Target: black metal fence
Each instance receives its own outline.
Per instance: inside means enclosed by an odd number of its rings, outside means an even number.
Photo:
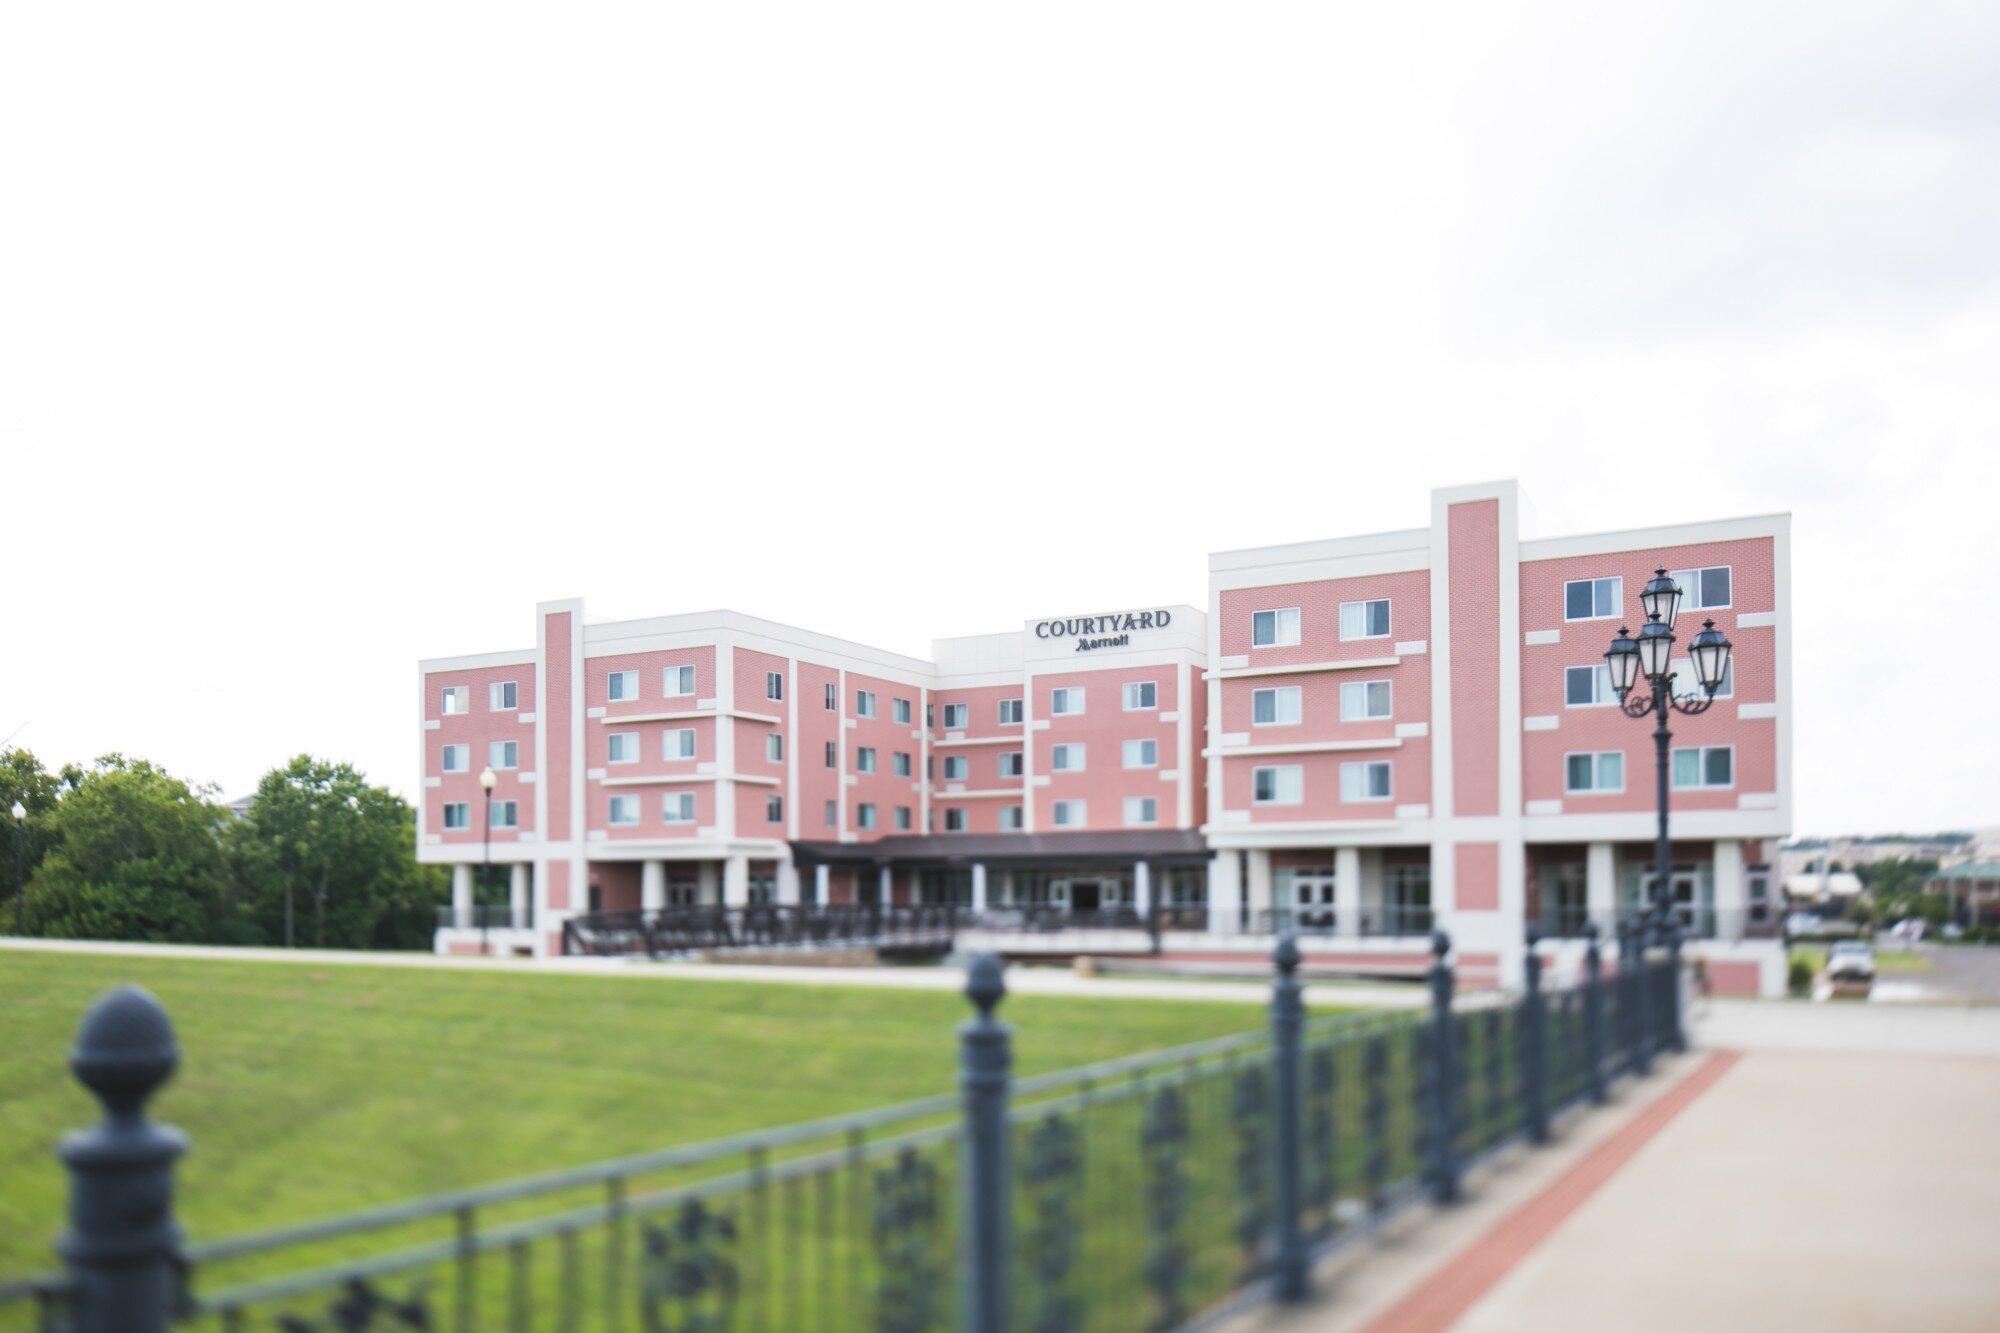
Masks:
[[[0,1327],[136,1333],[176,1326],[237,1330],[560,1329],[1055,1330],[1171,1329],[1256,1301],[1304,1297],[1311,1263],[1414,1199],[1456,1200],[1467,1165],[1510,1140],[1546,1141],[1552,1119],[1680,1041],[1677,967],[1672,946],[1650,957],[1636,934],[1623,934],[1618,975],[1605,978],[1593,939],[1580,985],[1550,992],[1531,946],[1523,992],[1456,997],[1446,938],[1435,936],[1427,1013],[1307,1018],[1294,939],[1280,939],[1269,1029],[1029,1079],[1013,1078],[1001,963],[984,955],[967,972],[975,1016],[961,1027],[959,1094],[628,1158],[218,1242],[184,1244],[173,1219],[171,1171],[186,1142],[143,1110],[179,1060],[166,1014],[143,989],[112,991],[83,1020],[71,1067],[105,1107],[104,1122],[63,1142],[73,1196],[61,1272],[0,1287]]]

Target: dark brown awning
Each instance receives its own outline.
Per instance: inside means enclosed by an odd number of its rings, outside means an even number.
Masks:
[[[801,864],[857,865],[920,868],[955,868],[980,862],[992,865],[1022,866],[1129,865],[1137,861],[1185,865],[1206,864],[1211,852],[1198,829],[1138,829],[1062,833],[937,834],[888,836],[872,842],[795,841],[791,844],[795,860]]]

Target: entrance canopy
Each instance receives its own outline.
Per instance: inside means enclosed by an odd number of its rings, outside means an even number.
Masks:
[[[1162,865],[1205,866],[1211,854],[1201,832],[1191,829],[1138,829],[1088,832],[915,835],[888,836],[872,842],[797,841],[790,844],[798,864],[903,869],[962,868],[978,863],[998,868],[1049,866],[1127,866],[1142,861]]]

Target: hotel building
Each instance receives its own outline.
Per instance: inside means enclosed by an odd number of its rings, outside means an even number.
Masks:
[[[1732,673],[1707,714],[1673,718],[1673,899],[1719,992],[1773,992],[1784,984],[1770,863],[1790,827],[1789,518],[1779,515],[1541,539],[1518,486],[1505,482],[1433,491],[1424,528],[1213,554],[1205,604],[1081,610],[1027,621],[1019,631],[936,641],[922,660],[724,610],[600,624],[576,600],[541,604],[530,649],[422,661],[418,858],[454,866],[454,919],[437,936],[440,951],[486,948],[469,909],[485,833],[510,906],[488,910],[486,945],[543,953],[561,948],[564,923],[587,913],[687,904],[951,902],[990,912],[996,930],[1024,916],[1098,928],[1150,921],[1164,954],[1215,959],[1265,956],[1274,928],[1299,928],[1312,961],[1361,972],[1419,970],[1433,925],[1452,932],[1464,976],[1508,982],[1518,975],[1527,920],[1572,944],[1586,921],[1605,926],[1651,890],[1654,812],[1651,725],[1621,715],[1601,658],[1616,629],[1642,622],[1636,595],[1656,567],[1682,583],[1681,643],[1709,618],[1735,643]],[[1020,951],[1093,949],[1072,931],[993,940]],[[496,771],[489,831],[478,774]]]

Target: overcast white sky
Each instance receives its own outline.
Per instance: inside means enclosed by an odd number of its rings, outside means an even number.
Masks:
[[[1552,534],[1777,510],[1795,513],[1798,831],[1876,831],[2000,822],[2000,695],[1983,679],[1999,655],[2000,6],[1911,4],[1451,6],[1144,4],[396,4],[14,4],[0,20],[0,518],[7,560],[0,727],[53,763],[119,748],[237,794],[297,750],[349,758],[405,793],[415,784],[414,659],[529,644],[536,599],[576,595],[617,616],[727,606],[919,654],[933,635],[1008,629],[1029,615],[1204,598],[1206,551],[1423,523],[1429,486],[1518,475]]]

